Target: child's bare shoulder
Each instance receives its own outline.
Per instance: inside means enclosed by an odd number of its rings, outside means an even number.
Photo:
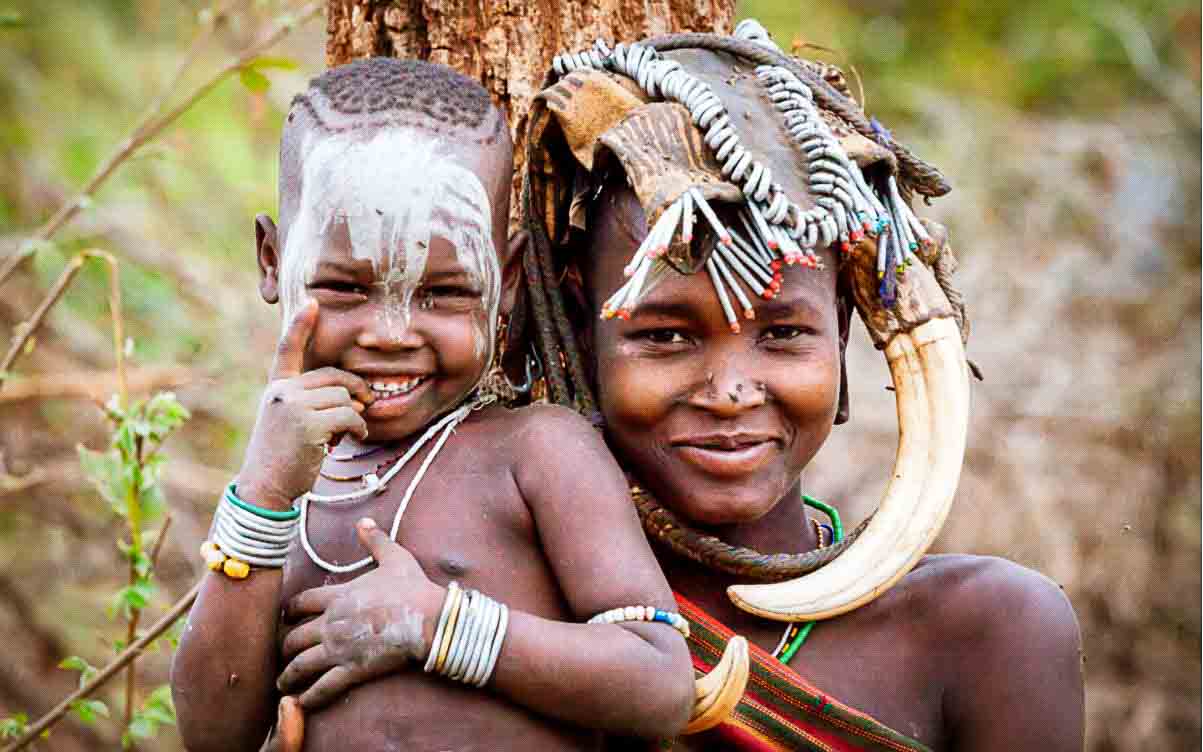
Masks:
[[[488,409],[483,416],[482,428],[492,434],[505,437],[513,449],[518,452],[545,450],[554,451],[558,457],[562,453],[570,453],[575,449],[590,449],[605,448],[599,433],[586,419],[571,409],[559,405],[536,403],[524,407],[514,408],[495,406]]]
[[[594,505],[596,510],[611,504],[625,513],[630,505],[625,478],[599,432],[584,418],[570,409],[560,406],[540,403],[515,409],[491,408],[481,417],[491,435],[485,440],[509,461],[510,470],[520,492],[527,502],[541,507],[545,504],[564,505],[569,498]]]

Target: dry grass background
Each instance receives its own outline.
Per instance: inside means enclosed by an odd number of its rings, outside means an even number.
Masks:
[[[881,101],[897,134],[953,177],[955,192],[924,212],[948,225],[962,261],[959,279],[970,303],[975,332],[968,348],[987,376],[974,386],[973,426],[958,499],[939,549],[1001,555],[1044,572],[1065,587],[1083,625],[1090,751],[1196,749],[1200,731],[1200,153],[1198,121],[1153,94],[1134,106],[1103,109],[1021,107],[920,75],[902,82],[866,77],[869,102]],[[277,328],[275,314],[254,294],[249,217],[274,207],[274,149],[287,101],[321,65],[321,24],[288,41],[283,51],[299,61],[298,71],[276,73],[266,94],[226,84],[167,136],[153,156],[132,162],[54,249],[39,255],[29,272],[0,290],[0,333],[28,314],[71,250],[94,243],[123,257],[136,372],[148,384],[173,385],[195,417],[169,444],[166,484],[174,515],[151,619],[200,573],[195,548],[204,535],[217,490],[237,465]],[[124,569],[114,542],[121,530],[80,476],[73,445],[102,446],[107,428],[86,395],[112,391],[101,278],[85,274],[0,398],[0,718],[20,710],[38,714],[75,686],[74,674],[54,668],[61,656],[77,652],[101,664],[122,629],[103,610]],[[0,52],[0,237],[5,252],[81,181],[154,92],[187,38],[188,13],[173,16],[157,1],[122,4],[128,14],[96,8],[46,20]],[[851,353],[852,423],[837,430],[806,477],[808,491],[837,502],[856,520],[878,496],[895,446],[892,399],[882,359],[857,335]],[[50,750],[116,748],[112,723],[89,728],[69,720],[51,737]],[[219,36],[210,64],[237,48],[279,3],[257,3]],[[165,651],[143,660],[146,688],[166,680]],[[850,4],[856,22],[895,10],[887,2]],[[810,38],[839,40],[841,16]],[[1198,57],[1184,69],[1197,101]],[[155,749],[179,745],[169,731]],[[36,16],[32,1],[17,8]]]
[[[1049,575],[1066,590],[1079,616],[1084,638],[1089,750],[1196,749],[1200,726],[1199,276],[1196,263],[1175,257],[1163,239],[1177,212],[1197,212],[1198,161],[1184,166],[1165,153],[1176,134],[1163,118],[1136,112],[1120,123],[1033,120],[1000,113],[970,113],[957,103],[933,99],[947,128],[929,136],[949,154],[941,164],[955,177],[995,165],[979,184],[959,180],[955,196],[929,212],[950,226],[962,261],[959,280],[973,308],[969,355],[985,370],[985,381],[973,384],[973,417],[965,467],[957,499],[937,549],[1004,556]],[[881,491],[895,439],[889,380],[880,356],[861,339],[851,356],[852,420],[826,444],[807,480],[817,493],[852,501],[858,520]]]

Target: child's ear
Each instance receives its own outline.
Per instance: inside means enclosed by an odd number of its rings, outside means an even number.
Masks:
[[[505,256],[502,260],[501,277],[502,285],[501,289],[500,312],[507,315],[512,311],[517,298],[517,293],[523,278],[523,258],[530,234],[525,230],[520,230],[510,236]]]
[[[279,288],[278,284],[280,255],[278,245],[278,235],[276,226],[271,217],[265,214],[258,214],[255,219],[256,256],[260,275],[260,290],[262,298],[269,304],[277,304],[279,297]]]

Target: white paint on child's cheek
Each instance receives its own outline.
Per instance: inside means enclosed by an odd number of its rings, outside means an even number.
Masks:
[[[354,131],[331,135],[308,133],[302,146],[302,184],[297,211],[287,232],[280,273],[280,285],[286,323],[308,299],[306,288],[315,273],[318,259],[334,232],[347,232],[353,258],[370,260],[382,295],[377,324],[393,337],[412,324],[412,307],[425,270],[432,237],[442,237],[453,245],[459,263],[482,292],[486,320],[474,335],[477,354],[487,365],[496,346],[494,325],[500,300],[500,269],[492,232],[492,210],[488,194],[477,175],[455,160],[454,145],[417,129],[392,128],[366,133]]]

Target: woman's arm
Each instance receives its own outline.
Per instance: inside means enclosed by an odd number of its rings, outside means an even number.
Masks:
[[[945,624],[944,663],[950,670],[944,695],[945,725],[952,749],[964,752],[999,752],[1018,749],[1038,749],[1053,752],[1082,752],[1084,704],[1080,631],[1071,605],[1059,587],[1046,577],[1008,561],[990,557],[973,557],[967,572],[943,596],[941,621]]]

